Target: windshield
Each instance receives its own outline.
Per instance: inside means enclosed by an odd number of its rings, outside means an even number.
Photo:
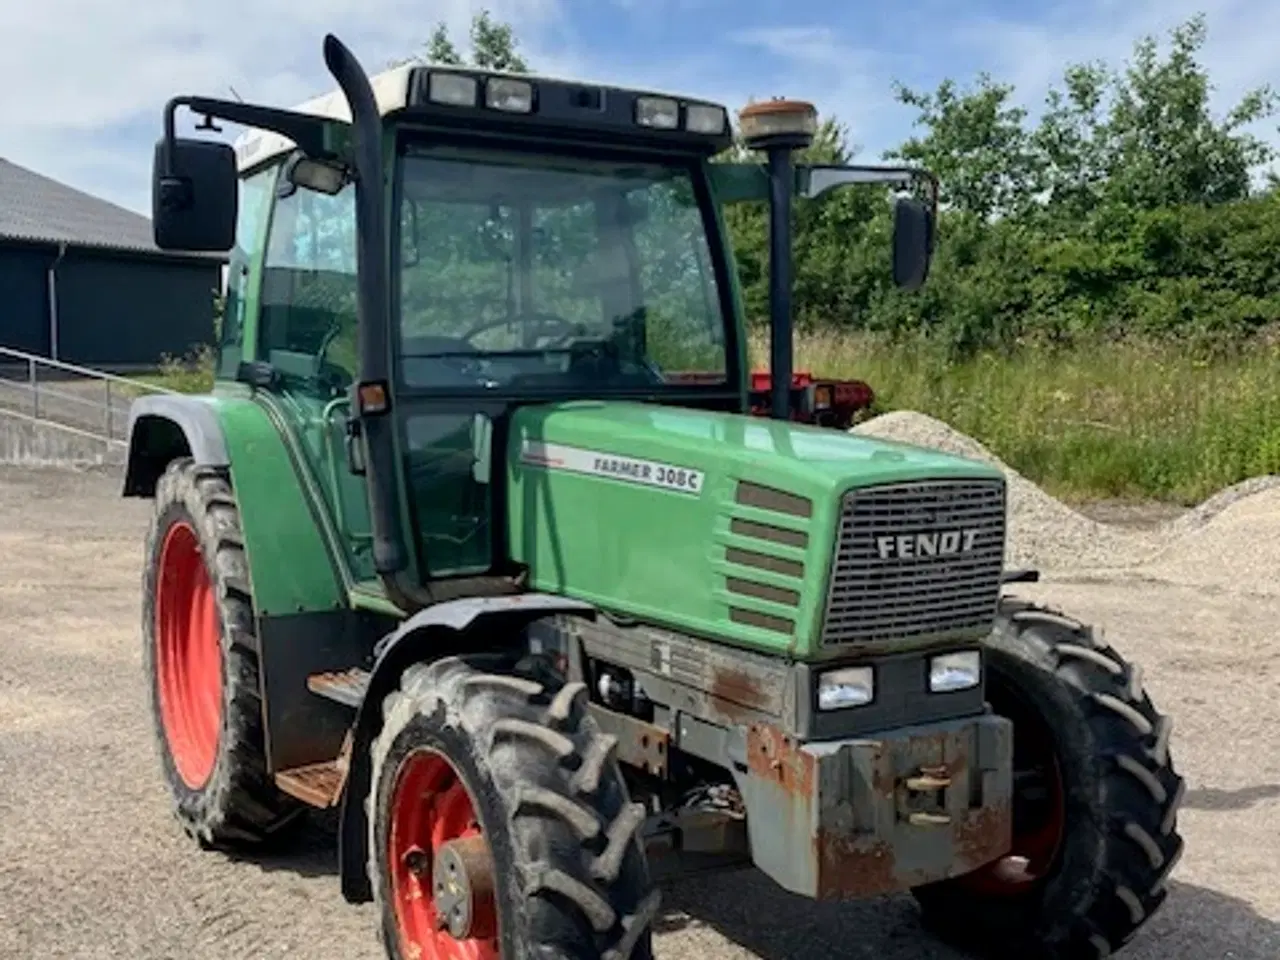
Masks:
[[[690,167],[434,148],[413,149],[401,159],[399,292],[400,374],[405,385],[422,388],[582,390],[644,388],[673,383],[726,383],[727,376],[724,316],[701,206],[697,201]]]

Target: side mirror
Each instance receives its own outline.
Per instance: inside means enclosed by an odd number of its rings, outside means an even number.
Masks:
[[[156,245],[162,249],[203,252],[228,252],[234,247],[239,185],[234,149],[228,144],[215,141],[190,139],[161,140],[156,145],[153,170],[153,234]]]
[[[308,157],[300,153],[295,153],[287,163],[284,172],[285,179],[291,185],[330,196],[337,195],[350,181],[347,169],[340,164],[326,162]]]
[[[900,198],[895,201],[894,208],[892,266],[894,284],[900,288],[909,291],[919,290],[927,278],[933,250],[933,214],[925,204],[913,198]]]

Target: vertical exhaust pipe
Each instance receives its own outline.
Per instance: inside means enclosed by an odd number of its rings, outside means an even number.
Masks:
[[[430,592],[407,575],[409,557],[398,490],[393,421],[390,415],[390,342],[391,312],[388,294],[389,263],[383,181],[385,167],[382,121],[370,80],[352,52],[331,33],[323,43],[324,62],[349,104],[352,120],[356,190],[356,228],[359,377],[353,388],[353,413],[365,440],[365,471],[372,529],[374,566],[391,600],[408,613],[428,605],[434,600]]]

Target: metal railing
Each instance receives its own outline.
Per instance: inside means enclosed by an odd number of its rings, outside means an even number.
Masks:
[[[124,444],[127,440],[129,407],[135,397],[149,393],[167,394],[176,392],[163,387],[5,347],[0,347],[0,413],[8,411],[88,433],[106,440],[110,444]]]

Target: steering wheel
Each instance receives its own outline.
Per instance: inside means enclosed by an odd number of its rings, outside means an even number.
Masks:
[[[547,336],[563,340],[582,333],[582,325],[573,323],[558,315],[539,311],[522,311],[509,318],[483,323],[469,330],[462,335],[462,340],[471,341],[476,336],[486,331],[500,327],[513,327],[525,330],[532,328],[538,331],[551,327],[560,332],[558,338],[556,332],[536,334],[535,340]]]

